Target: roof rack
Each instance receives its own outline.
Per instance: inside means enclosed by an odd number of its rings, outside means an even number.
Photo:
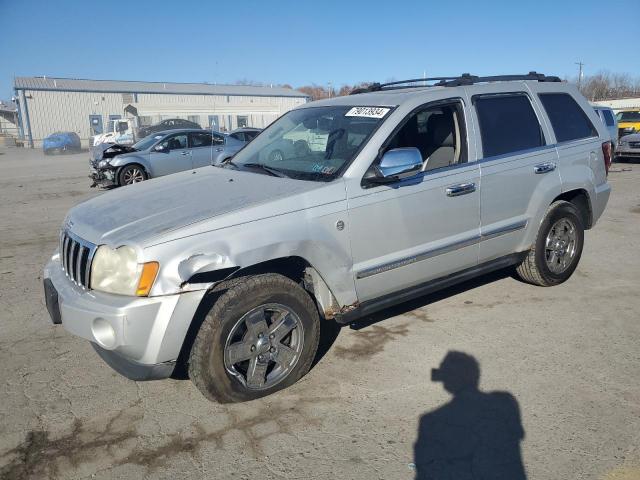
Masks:
[[[542,82],[561,82],[560,78],[556,76],[548,76],[532,71],[524,75],[509,75],[487,76],[482,77],[465,73],[457,77],[437,77],[410,79],[385,83],[374,83],[367,87],[352,90],[351,95],[386,90],[439,86],[451,87],[477,84],[490,82],[526,80]],[[426,82],[437,82],[428,84]]]

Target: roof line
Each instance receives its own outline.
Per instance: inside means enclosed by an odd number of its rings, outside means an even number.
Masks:
[[[61,92],[96,93],[109,93],[122,94],[126,93],[145,94],[193,95],[198,95],[211,96],[215,95],[222,96],[240,96],[263,97],[290,98],[311,98],[310,96],[302,93],[298,95],[267,94],[251,93],[226,93],[222,92],[218,93],[198,92],[181,92],[168,90],[158,91],[152,91],[116,90],[115,89],[107,90],[83,89],[60,88],[32,87],[14,87],[14,90],[19,91],[38,91]]]
[[[71,80],[84,81],[107,82],[145,83],[165,84],[184,85],[196,85],[219,86],[248,87],[275,88],[274,87],[263,85],[245,85],[239,84],[217,83],[195,82],[184,82],[162,81],[133,80],[111,79],[96,79],[86,78],[64,77],[58,77],[42,75],[37,76],[14,76],[14,79],[32,79]],[[275,87],[278,88],[287,88],[285,87]]]

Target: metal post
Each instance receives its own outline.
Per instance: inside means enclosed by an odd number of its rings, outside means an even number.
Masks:
[[[33,149],[34,147],[33,137],[32,132],[30,120],[28,107],[26,93],[25,95],[25,90],[21,90],[22,96],[21,100],[24,107],[25,118],[27,125],[27,129],[29,140],[29,147]]]
[[[581,82],[583,74],[583,69],[584,63],[580,62],[575,62],[575,64],[579,66],[578,86],[578,88],[579,90],[581,86]]]

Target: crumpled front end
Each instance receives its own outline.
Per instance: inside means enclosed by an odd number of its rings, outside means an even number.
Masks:
[[[90,157],[89,161],[90,167],[90,172],[89,177],[92,181],[92,188],[99,185],[105,187],[117,185],[117,167],[110,165],[109,160],[119,155],[136,151],[135,149],[129,146],[117,144],[108,144],[104,143],[90,147]]]

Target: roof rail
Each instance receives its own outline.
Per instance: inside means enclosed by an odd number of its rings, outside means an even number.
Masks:
[[[457,86],[472,85],[478,83],[482,83],[502,81],[509,81],[526,80],[542,82],[561,82],[560,78],[556,76],[548,76],[532,71],[524,75],[508,75],[488,76],[482,77],[465,73],[457,77],[437,77],[410,79],[385,83],[374,83],[366,87],[353,89],[350,93],[351,95],[356,94],[388,90],[408,88],[439,86],[452,87]],[[435,83],[427,84],[427,82],[437,82]]]

